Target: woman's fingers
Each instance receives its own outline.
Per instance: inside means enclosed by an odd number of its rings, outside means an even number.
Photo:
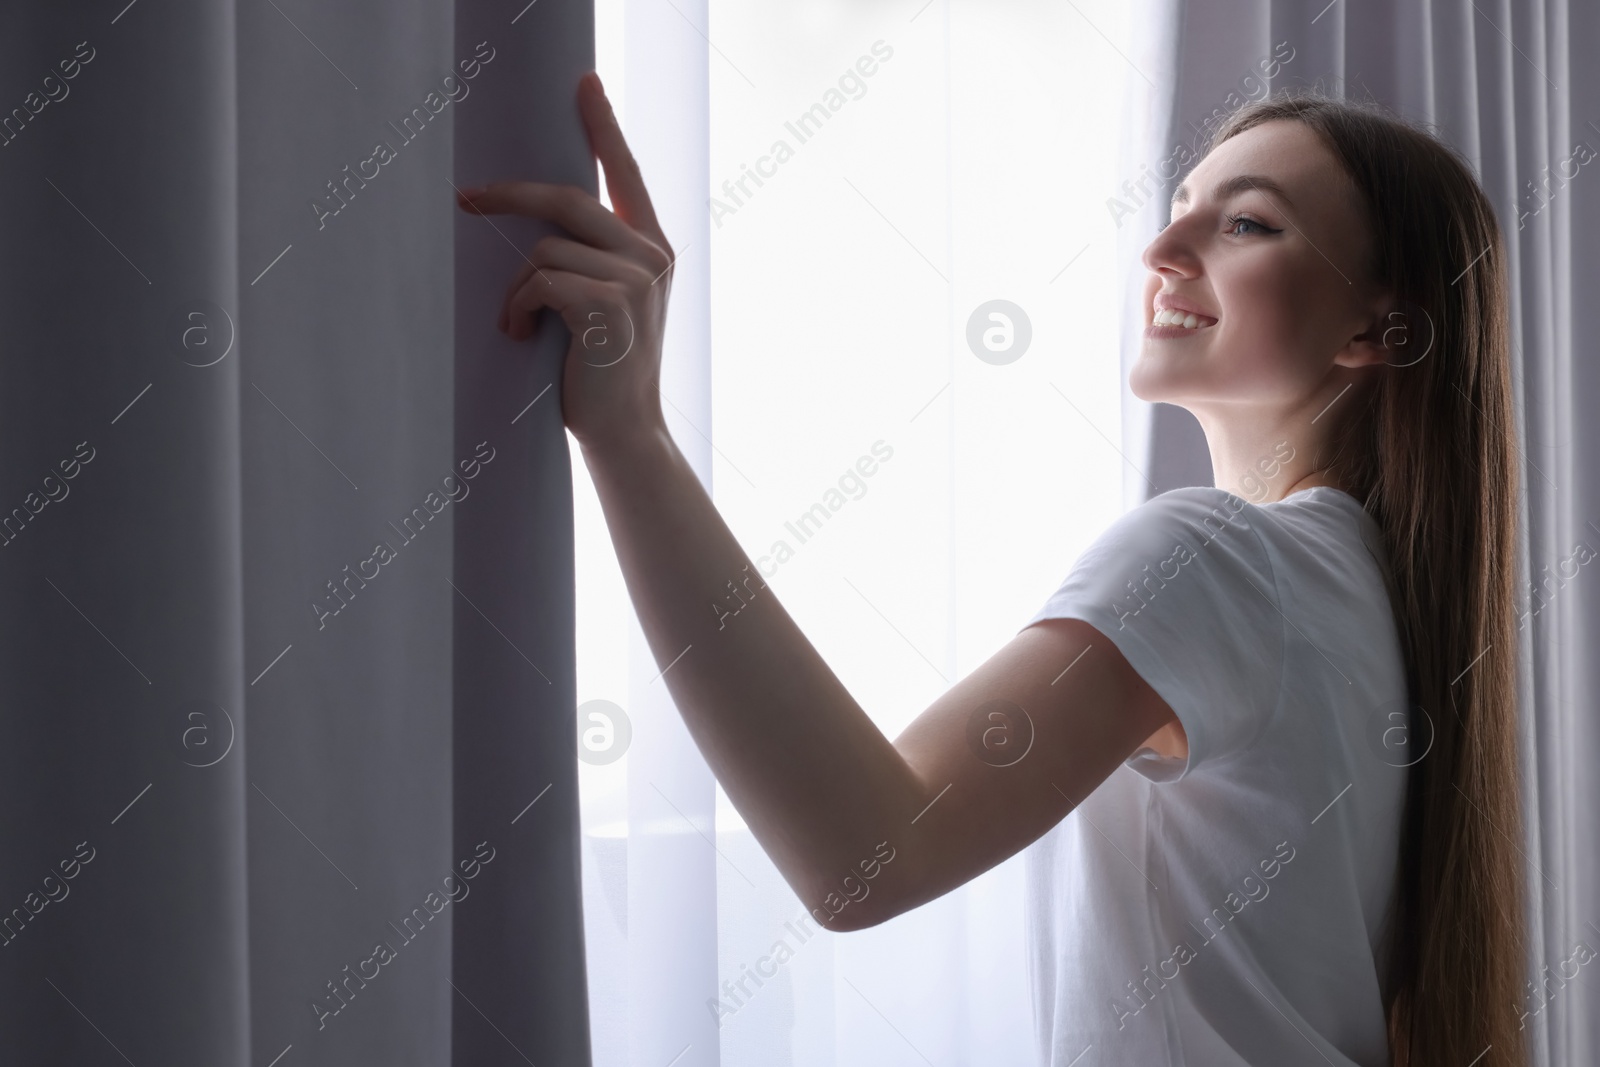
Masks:
[[[512,301],[516,294],[539,269],[530,261],[525,261],[518,269],[511,283],[505,293],[497,325],[502,332],[512,336],[511,310]]]
[[[584,190],[572,185],[519,181],[494,183],[479,189],[458,189],[458,205],[481,214],[517,214],[554,222],[584,244],[633,257],[656,276],[672,264],[672,249],[660,227],[638,165],[631,152],[596,74],[590,72],[579,82],[579,106],[591,147],[604,169],[608,193],[616,211],[609,210]]]
[[[457,196],[461,208],[481,214],[514,214],[550,220],[582,242],[599,249],[624,256],[640,264],[655,278],[673,263],[670,250],[639,233],[583,190],[573,186],[533,182],[504,182],[492,184],[484,188],[463,190]]]
[[[641,174],[597,76],[592,71],[579,82],[579,106],[591,149],[602,164],[614,212],[577,186],[523,181],[493,183],[483,188],[457,189],[459,207],[482,215],[515,214],[551,222],[571,237],[549,236],[540,241],[518,269],[502,306],[498,328],[519,341],[530,335],[540,307],[551,307],[569,320],[577,314],[581,326],[583,308],[642,308],[652,304],[652,286],[671,270],[675,257],[660,227]],[[663,301],[667,286],[653,292]]]
[[[644,269],[632,261],[612,253],[605,252],[563,237],[549,235],[535,245],[530,255],[518,269],[506,292],[499,320],[499,328],[504,332],[510,333],[510,312],[513,296],[531,281],[540,282],[545,271],[555,269],[603,281],[646,283],[650,280]]]
[[[525,181],[496,182],[477,190],[462,190],[457,202],[465,209],[486,215],[515,214],[554,222],[578,239],[596,247],[632,255],[656,249],[653,244],[583,190],[575,186]]]
[[[541,268],[552,267],[606,281],[650,281],[650,276],[643,266],[633,260],[559,236],[549,236],[540,240],[533,249],[530,259]]]
[[[658,222],[638,164],[627,144],[610,102],[596,73],[592,71],[580,78],[578,97],[580,110],[593,151],[603,167],[610,200],[618,216],[663,249],[671,248]]]
[[[566,317],[569,310],[615,305],[617,303],[610,283],[557,269],[544,269],[531,276],[509,301],[510,335],[519,341],[533,334],[532,326],[540,308],[547,307]],[[568,321],[569,330],[574,324]]]

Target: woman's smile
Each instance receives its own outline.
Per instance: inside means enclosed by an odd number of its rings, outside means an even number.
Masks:
[[[1215,325],[1219,320],[1195,303],[1168,293],[1157,293],[1151,304],[1150,322],[1145,331],[1145,337],[1152,339],[1174,338],[1198,333]]]
[[[1157,310],[1155,318],[1145,331],[1144,336],[1149,339],[1167,339],[1198,335],[1214,326],[1216,322],[1199,322],[1192,327],[1176,317],[1177,313],[1170,313]]]

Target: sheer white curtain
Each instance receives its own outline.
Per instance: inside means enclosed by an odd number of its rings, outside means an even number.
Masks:
[[[1137,422],[1125,436],[1115,317],[1118,220],[1106,197],[1126,176],[1116,150],[1126,124],[1128,18],[1111,0],[1056,7],[931,3],[782,5],[598,0],[597,59],[679,256],[662,385],[670,426],[765,580],[859,701],[890,737],[1013,636],[1101,528],[1148,492]],[[596,1065],[1032,1063],[1019,856],[919,910],[858,934],[821,933],[714,783],[666,696],[626,596],[591,485],[576,474],[579,700],[596,760],[627,747],[615,762],[581,767],[589,982]]]

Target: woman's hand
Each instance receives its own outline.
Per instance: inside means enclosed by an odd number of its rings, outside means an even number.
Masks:
[[[536,243],[508,289],[498,328],[518,341],[530,337],[540,308],[558,312],[572,334],[562,376],[561,406],[565,425],[583,445],[601,444],[662,424],[659,390],[661,349],[674,254],[658,223],[639,168],[630,151],[597,75],[592,71],[579,80],[578,102],[591,147],[603,168],[614,213],[577,186],[527,182],[503,182],[459,191],[458,206],[486,215],[514,214],[556,222],[569,236],[547,236]]]

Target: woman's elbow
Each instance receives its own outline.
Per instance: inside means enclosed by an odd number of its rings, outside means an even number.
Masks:
[[[823,902],[810,908],[812,919],[819,927],[838,933],[861,931],[881,924],[898,915],[903,909],[897,908],[882,892],[871,892],[858,899],[844,896],[836,891],[832,891],[822,897]]]
[[[808,869],[804,877],[791,883],[799,891],[799,896],[818,925],[837,932],[860,931],[878,925],[908,910],[917,903],[915,889],[919,879],[919,872],[907,866],[907,861],[901,860],[892,871],[887,871],[887,865],[896,858],[897,852],[882,841],[872,857],[857,864],[857,869],[841,877],[829,877],[814,866]]]

